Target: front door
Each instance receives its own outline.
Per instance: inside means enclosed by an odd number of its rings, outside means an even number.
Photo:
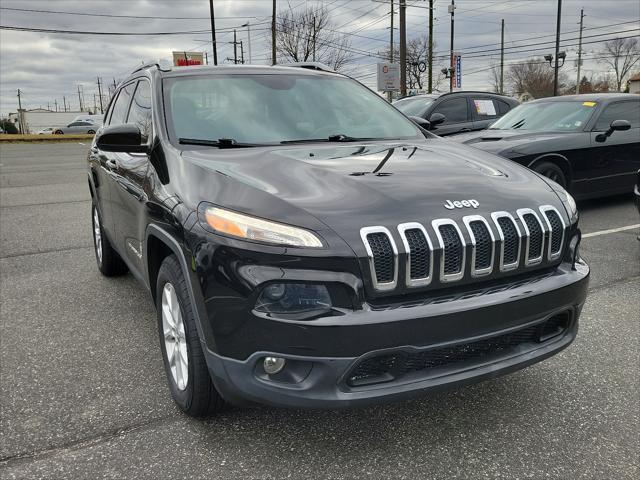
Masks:
[[[442,124],[434,126],[430,131],[437,135],[442,136],[471,131],[473,127],[473,123],[470,117],[467,100],[464,96],[460,96],[452,98],[446,98],[438,103],[430,114],[439,113],[445,116],[445,120]]]

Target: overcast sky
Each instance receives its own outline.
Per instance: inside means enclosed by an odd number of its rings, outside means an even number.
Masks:
[[[176,35],[120,36],[76,35],[0,30],[0,113],[4,115],[17,109],[16,89],[23,90],[23,108],[52,107],[56,99],[61,109],[64,95],[74,110],[78,108],[78,84],[83,89],[85,102],[92,105],[98,75],[106,85],[119,80],[144,60],[170,58],[173,50],[207,51],[211,57],[209,7],[206,0],[0,0],[0,25],[5,26],[104,32],[195,32]],[[557,0],[457,0],[455,18],[455,49],[462,52],[463,89],[490,89],[487,70],[499,59],[499,47],[501,18],[505,19],[506,63],[518,62],[531,56],[552,53],[556,24]],[[568,55],[563,71],[574,78],[580,8],[585,10],[584,74],[589,76],[608,72],[600,53],[601,41],[616,36],[639,36],[640,0],[563,0],[562,15],[563,48]],[[389,43],[389,0],[327,0],[323,1],[278,0],[279,9],[302,9],[306,5],[316,8],[322,2],[330,12],[334,29],[349,34],[355,58],[345,71],[375,88],[375,65]],[[232,58],[232,29],[237,26],[239,39],[248,45],[246,22],[251,24],[251,50],[253,63],[265,64],[269,61],[269,47],[271,0],[214,0],[220,59]],[[446,55],[449,48],[450,22],[446,0],[435,0],[435,54]],[[428,22],[428,1],[407,0],[407,38],[426,34]],[[19,11],[11,9],[48,10],[86,14],[78,15]],[[440,58],[433,67],[438,72],[448,61]],[[120,18],[124,15],[128,16],[165,18]]]

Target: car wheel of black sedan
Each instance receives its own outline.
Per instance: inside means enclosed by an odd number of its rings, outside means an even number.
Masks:
[[[63,134],[64,132],[60,130],[57,130],[53,133],[56,134]]]
[[[128,268],[119,255],[113,248],[102,227],[100,214],[95,204],[92,205],[92,226],[94,245],[94,250],[98,268],[103,275],[108,277],[121,275],[127,272]]]
[[[213,385],[198,336],[193,308],[189,297],[187,283],[177,259],[172,255],[164,259],[159,271],[156,286],[156,305],[159,336],[166,374],[173,399],[184,412],[196,418],[219,412],[225,407],[225,403]]]
[[[554,181],[564,188],[567,189],[567,182],[566,177],[563,171],[557,164],[550,162],[540,162],[533,167],[533,170]]]
[[[95,130],[91,129],[87,131],[87,134],[95,134]]]

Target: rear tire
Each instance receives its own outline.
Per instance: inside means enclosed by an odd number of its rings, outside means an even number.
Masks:
[[[98,268],[103,275],[109,277],[122,275],[128,272],[128,268],[120,256],[113,248],[103,229],[101,216],[95,204],[92,204],[92,227],[94,246],[94,251]]]
[[[95,134],[95,131],[93,130],[88,130],[87,134]]]
[[[562,169],[556,164],[551,162],[544,161],[534,165],[533,170],[538,173],[554,181],[567,190],[567,180],[565,175]]]
[[[156,304],[159,338],[168,384],[175,403],[189,416],[202,417],[222,411],[227,405],[216,389],[211,379],[197,331],[194,310],[190,298],[186,279],[175,255],[170,255],[164,259],[158,273],[156,288]]]
[[[59,130],[57,130],[53,133],[56,134],[63,134],[63,131]]]

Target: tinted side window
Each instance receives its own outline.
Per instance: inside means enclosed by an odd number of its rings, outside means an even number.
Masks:
[[[142,134],[143,143],[145,144],[151,132],[151,125],[152,121],[151,110],[151,92],[149,82],[143,80],[139,82],[134,95],[127,120],[127,123],[132,123],[138,126]]]
[[[468,116],[467,99],[463,97],[460,97],[443,101],[441,104],[437,105],[432,113],[440,113],[445,116],[445,120],[444,124],[459,123],[468,121]]]
[[[501,116],[508,112],[511,108],[509,104],[506,102],[499,100],[494,100],[494,104],[497,106],[498,114]]]
[[[612,121],[617,120],[626,120],[630,122],[632,128],[640,128],[640,101],[626,101],[624,102],[620,102],[607,106],[601,114],[595,126],[595,130],[604,131],[608,129]]]
[[[109,124],[114,125],[125,123],[129,101],[131,97],[133,90],[135,86],[135,82],[122,88],[114,105]]]

